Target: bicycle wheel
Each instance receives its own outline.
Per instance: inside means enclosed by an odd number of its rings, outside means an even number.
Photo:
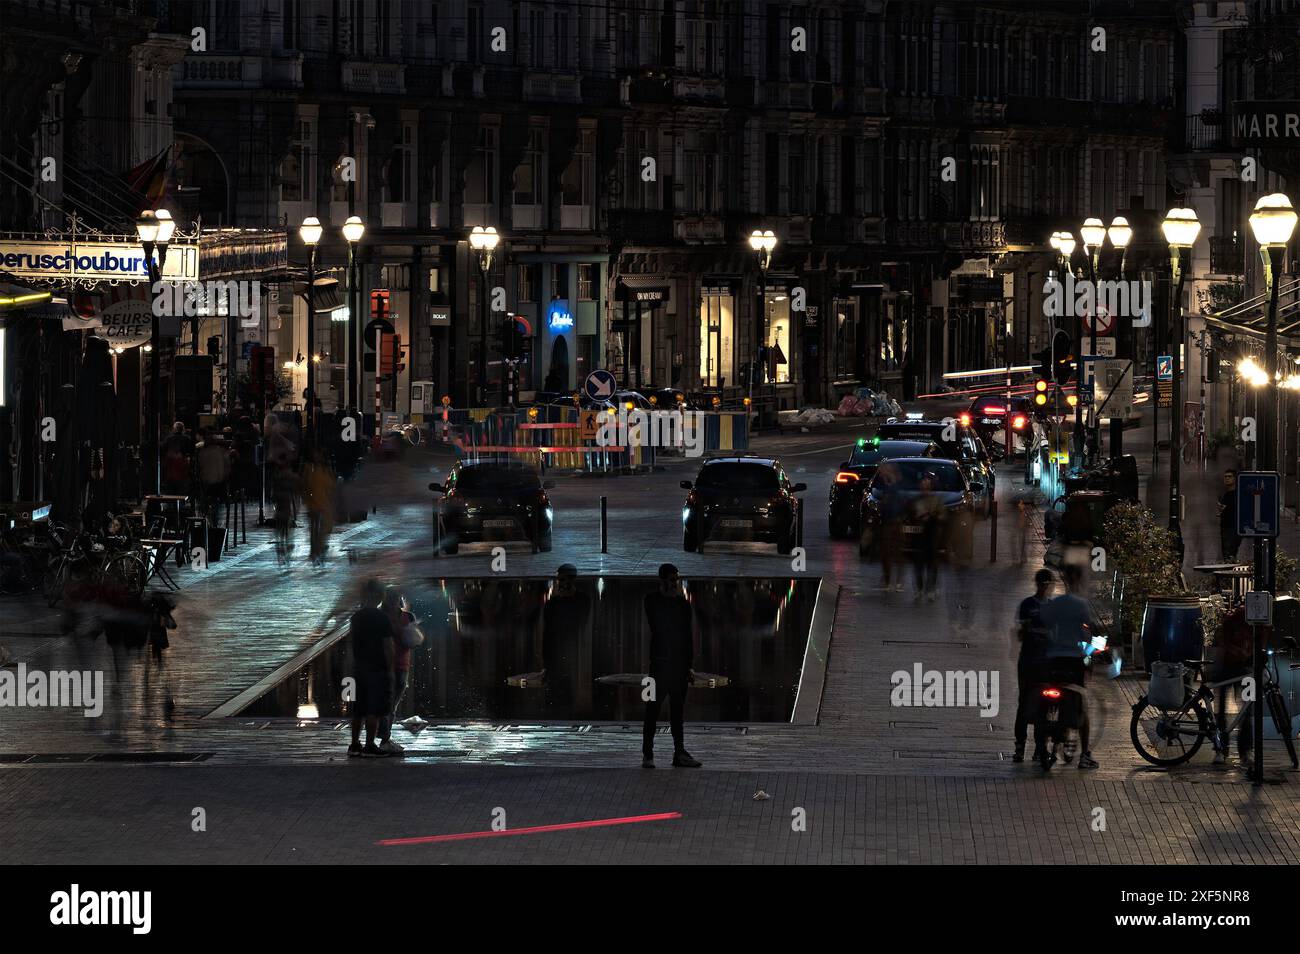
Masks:
[[[50,558],[42,578],[42,595],[50,608],[56,606],[63,594],[70,573],[69,560],[61,555]]]
[[[412,425],[407,428],[406,433],[407,439],[412,446],[418,447],[422,444],[423,436],[421,429],[416,425]]]
[[[1161,767],[1170,767],[1184,763],[1191,759],[1201,747],[1213,724],[1208,712],[1199,698],[1193,700],[1191,704],[1179,710],[1162,709],[1149,703],[1144,694],[1134,706],[1130,727],[1130,736],[1136,750],[1146,761]]]
[[[134,596],[139,596],[144,590],[147,574],[143,561],[133,553],[122,553],[110,558],[105,563],[101,574],[103,581],[122,586],[125,591]]]
[[[1300,764],[1294,743],[1290,717],[1284,697],[1275,685],[1271,685],[1267,693],[1268,707],[1275,726],[1285,744],[1292,763],[1293,768],[1300,768]]]

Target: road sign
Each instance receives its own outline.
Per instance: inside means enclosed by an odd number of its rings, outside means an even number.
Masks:
[[[1095,325],[1098,335],[1108,335],[1113,329],[1115,322],[1114,316],[1100,310],[1096,315],[1086,315],[1084,319],[1086,329],[1090,332]]]
[[[580,440],[584,442],[592,442],[596,440],[599,428],[598,423],[600,412],[590,410],[580,411]]]
[[[1273,622],[1273,594],[1266,591],[1250,591],[1245,594],[1245,623],[1252,625],[1272,626]]]
[[[1275,472],[1243,472],[1237,476],[1237,488],[1236,529],[1239,537],[1274,538],[1278,536],[1280,521],[1279,475]]]
[[[584,386],[586,394],[593,400],[605,400],[611,398],[617,389],[617,381],[613,374],[603,369],[596,369],[591,372],[586,379]]]
[[[1132,361],[1128,359],[1094,359],[1091,363],[1094,377],[1093,390],[1097,419],[1123,419],[1127,417],[1131,409],[1133,401],[1133,390]]]
[[[1157,357],[1156,372],[1157,381],[1173,381],[1173,375],[1172,355],[1161,355]]]
[[[395,330],[393,325],[385,319],[377,318],[367,323],[363,330],[363,339],[368,348],[377,350],[376,338],[380,334],[393,334]]]
[[[1098,337],[1096,355],[1100,357],[1115,357],[1117,353],[1117,342],[1115,337]],[[1090,336],[1084,335],[1081,352],[1085,357],[1093,354]]]

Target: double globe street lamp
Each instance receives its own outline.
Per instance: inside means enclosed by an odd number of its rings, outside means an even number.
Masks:
[[[748,403],[752,413],[755,379],[759,376],[760,362],[767,335],[766,275],[770,266],[772,254],[778,243],[777,237],[771,229],[753,231],[749,239],[750,246],[757,256],[760,275],[758,305],[756,317],[753,348],[749,371]],[[760,421],[764,418],[760,411]],[[747,414],[747,427],[749,422]]]
[[[323,228],[317,216],[308,216],[301,224],[299,234],[308,252],[306,297],[307,305],[307,322],[306,339],[308,356],[307,369],[307,382],[305,394],[306,408],[304,419],[306,430],[306,442],[309,447],[315,446],[316,435],[315,390],[316,367],[318,363],[315,347],[315,269],[317,248],[323,234]]]
[[[1180,475],[1182,418],[1181,395],[1182,353],[1184,348],[1185,328],[1182,305],[1182,295],[1190,251],[1201,229],[1196,212],[1189,208],[1170,208],[1161,226],[1162,232],[1170,251],[1170,263],[1173,286],[1170,302],[1171,327],[1169,337],[1171,345],[1170,473],[1168,529],[1173,532],[1182,552]]]
[[[348,400],[358,414],[362,405],[360,355],[357,331],[360,310],[359,285],[356,264],[356,248],[365,233],[364,223],[358,215],[350,215],[340,229],[348,247],[347,281],[348,285],[347,353]]]

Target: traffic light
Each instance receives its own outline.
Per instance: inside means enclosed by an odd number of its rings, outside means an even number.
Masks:
[[[500,320],[497,335],[499,350],[503,357],[508,360],[515,358],[515,347],[516,325],[513,317],[507,316]]]
[[[1034,404],[1041,407],[1047,405],[1049,384],[1046,379],[1040,377],[1034,384],[1035,389]]]
[[[1074,364],[1077,358],[1071,336],[1066,331],[1058,329],[1053,336],[1052,343],[1032,356],[1039,362],[1037,370],[1038,377],[1056,383],[1064,383],[1072,378],[1074,371]]]
[[[390,378],[394,372],[398,335],[381,332],[379,337],[380,343],[379,354],[380,358],[379,373],[380,378]]]
[[[399,374],[406,368],[404,351],[400,334],[395,334],[391,336],[393,339],[393,350],[394,374]]]

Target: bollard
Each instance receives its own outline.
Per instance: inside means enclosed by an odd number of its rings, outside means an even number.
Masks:
[[[603,495],[600,498],[600,529],[601,553],[607,553],[607,497]]]
[[[991,509],[990,520],[991,524],[990,545],[990,562],[993,563],[997,561],[997,541],[998,519],[998,506],[996,498],[993,499]]]

